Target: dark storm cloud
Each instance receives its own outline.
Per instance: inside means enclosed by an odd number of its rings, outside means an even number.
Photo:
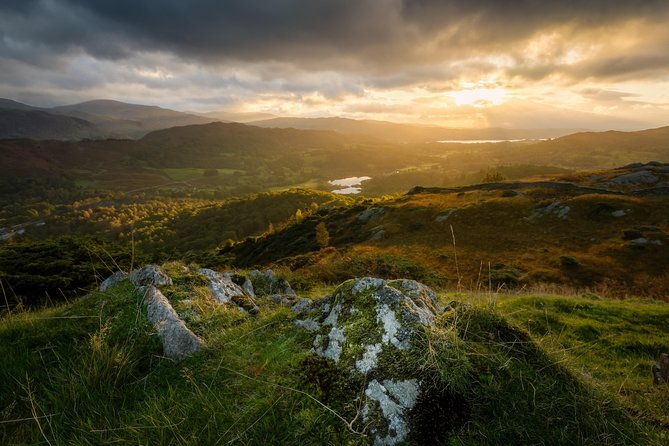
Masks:
[[[575,30],[614,25],[622,20],[638,17],[651,21],[665,20],[669,4],[666,0],[631,0],[620,2],[593,0],[550,2],[539,0],[486,0],[450,1],[428,0],[326,0],[316,1],[294,0],[194,0],[4,0],[0,12],[11,19],[3,22],[4,37],[36,46],[70,51],[80,49],[100,58],[123,58],[135,51],[167,51],[186,59],[212,63],[230,60],[254,61],[275,60],[292,63],[309,68],[351,70],[379,69],[440,58],[459,57],[463,54],[507,47],[525,39],[542,29],[568,24]]]

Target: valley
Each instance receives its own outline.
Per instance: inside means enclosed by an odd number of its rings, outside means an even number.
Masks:
[[[213,123],[158,130],[140,138],[71,141],[0,139],[0,230],[0,267],[4,304],[0,327],[3,356],[12,359],[3,367],[1,385],[0,402],[10,423],[0,431],[3,443],[37,440],[44,435],[59,442],[171,442],[161,432],[162,420],[173,420],[178,436],[209,445],[215,438],[252,444],[279,440],[282,444],[331,442],[362,445],[378,442],[386,422],[382,417],[360,424],[362,399],[355,392],[372,395],[376,385],[339,362],[317,356],[319,336],[332,336],[320,325],[341,316],[318,313],[320,306],[368,281],[382,285],[381,294],[407,286],[428,287],[438,308],[427,326],[411,335],[411,350],[394,352],[390,364],[380,352],[378,371],[368,372],[389,386],[407,374],[419,377],[420,398],[407,401],[397,436],[417,445],[447,438],[454,444],[489,444],[488,440],[532,444],[546,436],[571,442],[662,444],[667,433],[666,388],[652,385],[649,367],[665,349],[666,328],[662,323],[669,296],[669,166],[667,128],[640,132],[575,134],[551,140],[486,143],[392,143],[375,138],[332,131],[263,128],[235,123]],[[109,274],[135,274],[145,264],[159,264],[171,280],[156,288],[178,323],[196,339],[194,352],[171,359],[161,324],[150,325],[143,314],[154,314],[147,297],[127,282],[107,286]],[[218,302],[217,292],[251,276],[254,289]],[[340,330],[351,335],[381,322],[377,318],[354,320]],[[524,408],[524,415],[500,427],[507,405]],[[352,340],[347,355],[382,349],[375,344],[357,346]],[[48,423],[49,434],[40,430],[23,419]],[[218,273],[228,285],[206,285]],[[374,364],[366,352],[354,364]],[[212,420],[227,428],[225,435],[212,429]],[[308,329],[315,324],[322,332],[313,339]],[[287,287],[277,295],[272,280]],[[430,427],[435,419],[444,420],[437,430]],[[202,406],[211,414],[201,418]]]

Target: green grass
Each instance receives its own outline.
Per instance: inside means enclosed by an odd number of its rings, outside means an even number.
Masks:
[[[146,321],[141,298],[128,283],[60,307],[5,315],[0,321],[0,388],[0,444],[255,444],[368,444],[369,439],[350,432],[340,417],[351,421],[357,413],[354,398],[337,399],[336,395],[350,395],[350,389],[336,392],[309,378],[335,379],[309,361],[313,335],[294,327],[291,309],[264,302],[260,315],[254,316],[214,303],[203,280],[175,263],[164,266],[176,283],[163,291],[192,330],[204,339],[204,350],[179,364],[164,358],[155,331]],[[420,444],[482,445],[491,444],[664,444],[667,389],[652,387],[649,365],[660,351],[665,351],[669,305],[656,302],[596,300],[573,297],[513,296],[492,300],[486,296],[457,296],[464,303],[445,313],[416,345],[424,352],[416,366],[426,379],[434,379],[431,395],[423,396],[413,419],[418,427],[412,439]],[[310,293],[315,296],[330,289],[316,283]],[[352,426],[363,429],[360,419]]]
[[[631,300],[595,300],[585,297],[570,297],[541,296],[537,297],[512,297],[500,300],[498,307],[502,314],[519,326],[527,330],[546,350],[558,352],[571,367],[586,379],[609,393],[619,396],[633,412],[642,414],[646,419],[669,428],[669,408],[666,404],[669,394],[669,386],[654,386],[652,382],[651,365],[658,360],[660,354],[669,351],[669,304],[655,301]]]
[[[281,307],[254,318],[237,310],[215,305],[196,289],[190,304],[182,304],[175,295],[175,304],[196,332],[204,337],[207,349],[186,361],[176,364],[162,357],[160,344],[152,328],[147,324],[139,296],[127,284],[105,293],[97,293],[72,305],[8,316],[0,321],[0,353],[4,359],[0,375],[0,410],[4,423],[0,424],[0,444],[49,442],[53,444],[277,444],[321,444],[323,437],[336,445],[356,440],[330,412],[298,390],[301,379],[299,363],[309,353],[310,339],[293,325],[291,310]],[[171,296],[187,287],[186,278],[171,289]]]

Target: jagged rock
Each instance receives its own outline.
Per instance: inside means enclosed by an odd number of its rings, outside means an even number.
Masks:
[[[225,273],[221,273],[208,269],[200,269],[198,272],[206,277],[209,281],[209,287],[218,303],[224,304],[232,302],[242,309],[252,314],[257,314],[259,310],[252,297],[243,287],[233,281],[233,274],[229,272]]]
[[[258,270],[254,270],[249,273],[248,277],[257,296],[266,296],[274,294],[296,295],[294,291],[286,280],[276,277],[271,269],[267,269],[264,273]]]
[[[429,326],[442,311],[433,291],[424,285],[411,280],[385,280],[374,278],[361,278],[347,281],[340,285],[330,297],[314,306],[308,317],[296,322],[298,326],[317,332],[313,342],[313,353],[333,361],[340,369],[375,378],[367,382],[364,392],[366,398],[362,411],[364,422],[368,424],[376,445],[394,445],[406,440],[409,430],[408,412],[413,408],[420,390],[420,376],[404,376],[399,370],[411,369],[411,365],[403,368],[403,361],[409,361],[418,328]]]
[[[125,271],[116,271],[101,283],[99,288],[101,292],[104,292],[126,279],[127,279],[128,275]]]
[[[144,294],[144,303],[147,307],[149,321],[153,324],[162,342],[164,355],[169,358],[179,361],[187,357],[200,350],[202,342],[191,330],[189,330],[173,308],[165,296],[153,285],[142,287]]]
[[[291,308],[294,313],[299,314],[303,313],[307,311],[313,307],[313,301],[310,299],[302,298],[298,298],[296,303],[293,304]]]
[[[663,352],[660,356],[659,362],[654,364],[652,367],[653,377],[653,382],[655,385],[668,384],[669,382],[669,354]]]
[[[370,207],[360,213],[357,217],[358,221],[366,223],[374,219],[380,218],[386,213],[386,209],[382,207]]]
[[[252,282],[247,278],[245,278],[245,279],[241,286],[247,294],[253,298],[257,297],[256,296],[254,288]]]
[[[219,272],[204,268],[197,271],[209,279],[209,287],[213,294],[217,302],[223,304],[231,302],[232,296],[239,295],[245,295],[246,291],[240,286],[232,281],[229,275],[225,275]]]
[[[158,265],[149,264],[140,269],[132,271],[129,277],[130,281],[137,287],[151,285],[158,286],[171,285],[173,284],[172,280]]]

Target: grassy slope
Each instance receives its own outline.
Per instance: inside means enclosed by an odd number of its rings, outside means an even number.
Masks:
[[[472,190],[464,192],[425,193],[373,200],[315,215],[281,232],[258,239],[247,240],[224,251],[241,265],[276,262],[299,269],[319,280],[339,281],[357,274],[399,275],[430,281],[430,272],[464,286],[470,289],[504,286],[536,285],[541,283],[566,284],[576,287],[597,287],[601,293],[606,288],[613,293],[666,297],[669,281],[665,267],[669,261],[669,208],[666,197],[561,192],[536,186],[511,196],[502,190]],[[334,249],[318,252],[314,228],[319,221],[326,222]],[[636,246],[625,238],[625,231],[635,230],[659,244]],[[541,214],[541,210],[554,203],[570,208],[565,219],[553,213]],[[386,212],[365,222],[358,219],[362,212],[372,208],[383,208]],[[383,262],[401,266],[403,258],[407,268],[384,272]],[[623,217],[611,216],[612,210],[625,210]],[[360,271],[353,271],[351,266],[363,262]],[[378,240],[370,240],[381,229],[383,233]],[[442,284],[435,276],[434,286]]]
[[[140,298],[128,284],[58,308],[9,315],[0,320],[0,353],[4,359],[0,374],[0,441],[4,444],[49,442],[53,444],[96,444],[116,442],[146,444],[366,444],[367,440],[348,431],[342,421],[305,393],[321,399],[347,420],[355,417],[355,403],[326,396],[324,385],[313,377],[329,378],[305,367],[304,359],[309,356],[310,336],[294,327],[290,310],[266,303],[257,318],[214,304],[203,281],[174,264],[167,266],[176,283],[164,291],[190,326],[207,343],[204,351],[178,365],[160,356],[160,346],[152,328],[145,321]],[[439,439],[455,444],[663,444],[665,431],[661,426],[669,413],[662,403],[668,389],[651,387],[648,369],[669,331],[661,323],[669,314],[669,305],[660,303],[596,301],[575,297],[513,297],[500,300],[495,311],[488,297],[460,295],[456,298],[470,302],[444,315],[428,338],[432,354],[425,364],[426,372],[436,367],[452,390],[466,397],[465,407],[454,407],[436,398],[430,420],[447,423],[454,428]],[[420,440],[435,444],[430,425],[422,425]],[[508,323],[529,327],[535,341]],[[617,392],[622,381],[625,392]]]

